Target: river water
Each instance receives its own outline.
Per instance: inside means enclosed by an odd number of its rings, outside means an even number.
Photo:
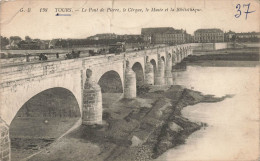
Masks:
[[[202,103],[184,108],[182,112],[183,116],[195,122],[203,122],[208,124],[208,126],[194,133],[187,139],[185,144],[181,145],[169,150],[157,159],[157,161],[172,160],[205,160],[209,161],[216,160],[258,160],[259,152],[259,79],[259,72],[258,67],[224,67],[188,66],[186,71],[177,73],[176,84],[182,85],[186,87],[203,93],[204,94],[212,94],[216,96],[223,96],[228,94],[232,94],[233,98],[228,98],[223,101],[216,103]]]

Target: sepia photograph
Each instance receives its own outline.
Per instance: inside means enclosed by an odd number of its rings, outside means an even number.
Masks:
[[[260,0],[254,0],[101,0],[97,1],[91,0],[0,0],[0,157],[0,161],[238,161],[259,161],[260,157],[259,101],[260,91],[259,61],[260,47]]]

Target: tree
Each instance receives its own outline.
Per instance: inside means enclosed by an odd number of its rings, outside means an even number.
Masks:
[[[59,47],[65,48],[68,47],[69,44],[68,44],[67,40],[60,40],[56,42],[54,46]]]
[[[33,39],[33,41],[34,41],[38,42],[42,40],[38,39]]]
[[[138,37],[137,40],[137,42],[141,43],[145,42],[144,41],[142,37]]]
[[[25,41],[27,42],[31,42],[32,40],[29,36],[25,36]]]
[[[21,41],[22,40],[21,37],[17,36],[11,36],[10,38],[10,42],[15,41]]]
[[[2,37],[1,35],[1,42],[0,40],[1,48],[1,49],[5,49],[8,44],[9,46],[9,39],[6,37]]]
[[[236,35],[232,35],[231,42],[232,40],[232,42],[236,40]]]

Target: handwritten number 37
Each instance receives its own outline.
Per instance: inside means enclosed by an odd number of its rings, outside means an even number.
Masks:
[[[246,7],[247,7],[247,8],[246,12],[244,12],[246,15],[245,19],[247,19],[248,14],[251,13],[256,12],[254,11],[249,11],[250,7],[250,3],[248,4],[243,4],[243,8]],[[236,7],[238,13],[236,14],[235,15],[236,18],[239,18],[240,17],[242,13],[240,9],[241,9],[241,5],[239,4],[237,4]]]

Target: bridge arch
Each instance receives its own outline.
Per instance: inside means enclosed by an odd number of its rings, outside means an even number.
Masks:
[[[17,117],[58,117],[56,116],[63,117],[67,117],[80,116],[80,110],[79,106],[80,102],[78,102],[74,94],[69,90],[65,88],[61,87],[53,87],[55,88],[50,88],[40,92],[32,97],[23,104],[16,114]],[[70,100],[69,103],[71,104],[65,103],[64,104],[64,101]],[[53,102],[57,102],[55,101],[60,101],[56,103],[58,104],[53,104]],[[63,101],[63,106],[59,106],[62,104],[62,100]],[[57,112],[62,112],[63,113],[59,113]],[[56,109],[59,108],[61,109]]]
[[[123,93],[123,83],[122,79],[119,74],[119,73],[113,70],[110,70],[105,73],[99,78],[98,83],[101,88],[102,93]]]
[[[159,57],[162,59],[165,64],[166,61],[164,56],[163,56]]]
[[[157,65],[155,60],[153,59],[151,59],[150,62],[153,66],[154,73],[156,73]]]
[[[112,104],[118,100],[118,99],[122,98],[123,94],[123,83],[120,76],[116,71],[112,70],[110,70],[103,74],[98,81],[98,83],[101,89],[102,97],[102,106],[103,110],[107,108],[110,108]]]
[[[32,81],[21,84],[18,83],[13,87],[5,91],[9,93],[5,95],[3,91],[2,99],[1,104],[0,113],[3,120],[9,125],[10,125],[13,119],[22,106],[29,100],[36,95],[48,89],[56,88],[60,87],[68,90],[74,95],[79,105],[80,111],[81,113],[81,99],[82,101],[81,92],[81,77],[80,72],[72,72],[74,73],[70,73],[62,75],[58,77],[44,78],[46,79],[36,80]],[[20,98],[16,100],[13,99],[16,98]]]
[[[12,160],[21,160],[30,155],[30,153],[22,155],[20,154],[25,152],[19,147],[29,147],[33,141],[35,147],[41,150],[44,146],[41,141],[46,138],[53,138],[53,140],[59,137],[71,128],[81,117],[79,105],[82,102],[78,102],[74,94],[69,90],[65,88],[61,87],[53,87],[40,92],[32,97],[22,105],[11,122],[9,128],[9,134],[11,142]],[[28,143],[28,138],[31,140]],[[52,143],[51,139],[49,143]]]
[[[172,57],[172,54],[171,53],[167,53],[167,59]]]
[[[124,71],[123,64],[121,63],[112,63],[114,64],[110,64],[105,66],[100,65],[99,67],[89,67],[89,68],[93,73],[92,79],[98,83],[100,80],[103,75],[104,77],[104,74],[110,74],[106,72],[112,72],[113,75],[114,72],[118,74],[121,80],[123,89],[124,89]],[[87,74],[83,74],[83,78],[84,82],[86,80],[85,75]],[[115,76],[114,74],[113,76]]]
[[[132,69],[136,74],[136,83],[137,87],[140,86],[142,86],[144,83],[144,70],[141,64],[142,63],[136,62],[135,62],[132,67]]]

